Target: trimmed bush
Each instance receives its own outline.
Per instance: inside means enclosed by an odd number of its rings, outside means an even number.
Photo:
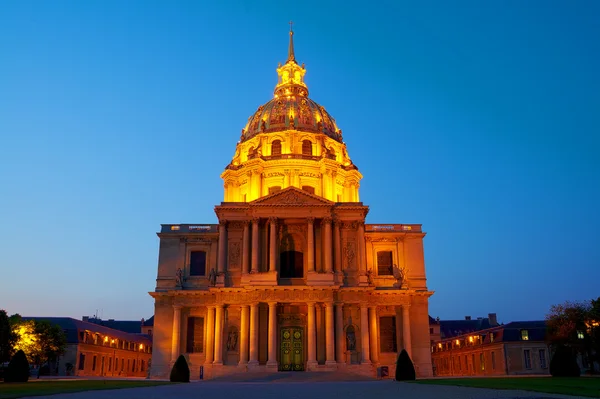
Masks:
[[[180,355],[177,359],[171,371],[170,378],[170,382],[190,382],[190,371],[188,365],[184,356]]]
[[[4,380],[5,383],[16,382],[27,382],[29,378],[29,364],[26,357],[25,353],[20,349],[12,358],[9,363],[5,371]]]
[[[414,380],[416,379],[416,375],[414,367],[412,362],[407,352],[403,349],[398,357],[396,364],[395,380],[399,381]]]
[[[557,348],[550,362],[550,374],[554,377],[580,377],[580,370],[575,357],[571,348],[560,344]]]

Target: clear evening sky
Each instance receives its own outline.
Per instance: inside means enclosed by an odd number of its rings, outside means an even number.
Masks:
[[[288,21],[294,20],[296,59],[306,64],[309,94],[337,119],[352,158],[363,174],[360,199],[371,207],[367,223],[422,223],[426,232],[425,255],[429,289],[436,291],[430,302],[430,314],[447,320],[496,312],[501,322],[543,318],[551,304],[600,297],[600,2],[596,1],[345,1],[4,1],[0,2],[0,308],[30,316],[82,316],[97,313],[104,318],[138,319],[151,317],[158,256],[158,231],[161,223],[216,223],[213,207],[224,199],[220,174],[230,160],[247,118],[273,95],[277,63],[287,59]]]

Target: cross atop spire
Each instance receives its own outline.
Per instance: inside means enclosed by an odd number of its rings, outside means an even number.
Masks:
[[[290,28],[290,33],[289,31],[290,37],[288,52],[288,55],[287,62],[296,62],[295,58],[293,42],[293,22],[291,21],[289,22]]]

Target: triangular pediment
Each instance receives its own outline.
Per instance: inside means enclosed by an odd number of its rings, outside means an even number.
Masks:
[[[262,205],[285,206],[332,206],[334,203],[326,199],[299,189],[295,187],[289,187],[277,192],[250,202],[250,205]]]

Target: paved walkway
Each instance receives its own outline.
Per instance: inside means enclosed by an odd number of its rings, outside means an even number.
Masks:
[[[455,399],[535,398],[539,399],[556,398],[576,398],[569,396],[519,391],[497,390],[447,386],[427,385],[409,383],[399,383],[392,380],[376,381],[334,382],[296,381],[281,380],[242,382],[206,381],[164,386],[98,391],[94,391],[48,396],[53,399],[159,399],[167,398],[188,399],[198,398],[237,399],[365,399],[373,398],[408,399],[436,399],[440,398]]]

